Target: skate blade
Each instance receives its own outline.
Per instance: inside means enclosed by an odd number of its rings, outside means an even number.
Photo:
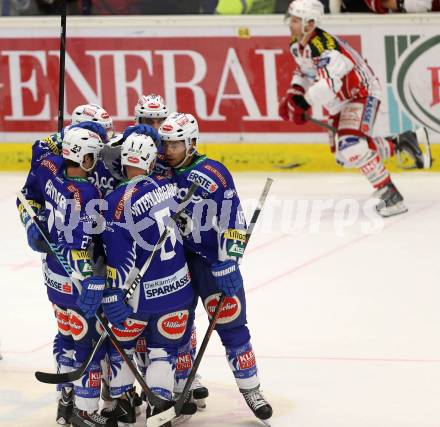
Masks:
[[[188,421],[193,416],[191,415],[180,415],[180,416],[172,420],[171,423],[172,426],[177,426],[182,424]]]
[[[269,421],[265,420],[260,420],[262,423],[268,427],[271,427],[271,423],[270,425]]]
[[[62,417],[58,419],[57,418],[56,423],[59,425],[65,426],[67,427],[71,425],[71,423],[66,421],[66,419]]]
[[[385,218],[401,214],[408,212],[408,208],[401,202],[399,202],[399,203],[391,207],[379,208],[376,207],[377,213],[381,216]]]
[[[197,408],[197,410],[201,410],[201,411],[205,410],[207,406],[205,400],[206,399],[194,399],[194,403],[196,404]]]
[[[430,169],[432,166],[432,159],[430,145],[429,136],[426,128],[425,127],[421,127],[415,131],[417,139],[418,142],[423,154],[423,161],[424,163],[423,168],[426,169]]]

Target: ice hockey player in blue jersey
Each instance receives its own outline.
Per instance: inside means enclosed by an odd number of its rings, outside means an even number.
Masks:
[[[162,141],[162,150],[168,165],[172,167],[171,180],[177,184],[179,198],[183,198],[193,182],[197,182],[200,186],[189,205],[181,215],[180,228],[186,250],[187,260],[195,290],[200,296],[208,315],[214,313],[221,291],[227,296],[217,324],[216,329],[225,348],[228,362],[236,379],[237,384],[249,407],[258,418],[264,421],[272,417],[272,408],[260,392],[260,383],[255,358],[250,341],[250,334],[247,326],[245,293],[239,265],[244,250],[246,231],[245,217],[231,175],[224,165],[196,152],[199,133],[197,121],[191,114],[173,113],[164,121],[159,130]],[[187,360],[190,346],[190,331],[188,331],[179,352],[179,361]],[[190,363],[187,372],[182,372],[180,380],[182,389],[189,373]]]
[[[52,145],[48,142],[52,140],[50,136],[37,141],[33,147],[33,153],[31,167],[22,190],[24,196],[32,200],[32,195],[39,194],[40,190],[38,171],[43,161],[49,157],[58,156],[62,153],[62,146],[57,142],[58,145]],[[111,182],[106,179],[110,176],[110,172],[106,169],[101,160],[97,159],[95,166],[85,173],[88,180],[94,184],[101,182]],[[62,130],[58,135],[64,139],[65,133],[70,129],[79,128],[87,130],[97,134],[101,141],[106,137],[105,129],[98,123],[90,121],[72,125]],[[39,252],[47,252],[43,238],[37,231],[34,234],[28,233],[28,243],[31,248]],[[98,188],[104,192],[110,188],[105,185]],[[116,181],[112,177],[111,188]],[[95,183],[95,178],[91,178],[92,175],[97,178]],[[99,173],[95,170],[99,169]]]
[[[94,169],[103,144],[98,134],[82,128],[71,128],[64,134],[62,146],[62,156],[48,154],[34,171],[40,187],[29,186],[26,197],[44,218],[52,243],[56,244],[73,270],[83,277],[80,290],[67,274],[53,255],[49,254],[43,261],[44,282],[47,288],[48,297],[53,306],[58,325],[58,333],[54,342],[54,355],[58,372],[67,372],[80,366],[100,335],[93,316],[101,301],[105,283],[105,277],[93,276],[93,268],[90,252],[93,235],[97,230],[96,224],[98,212],[97,207],[100,200],[99,190],[87,180],[88,173]],[[57,416],[57,423],[62,424],[71,424],[76,427],[89,426],[118,426],[112,421],[100,416],[97,411],[99,402],[101,375],[101,353],[92,360],[83,376],[72,384],[62,384]],[[37,229],[20,203],[19,210],[28,234],[34,234]],[[76,397],[73,404],[73,393]]]
[[[50,155],[55,154],[60,155],[61,151],[64,132],[71,126],[78,125],[99,134],[102,141],[105,143],[114,135],[113,121],[105,109],[100,106],[93,104],[87,104],[76,107],[72,113],[71,124],[58,132],[37,140],[32,147],[31,171],[40,164],[43,159]],[[94,183],[101,191],[104,195],[109,190],[113,189],[117,182],[117,177],[115,178],[102,162],[98,161],[96,166],[87,179]]]
[[[107,257],[107,282],[102,305],[104,312],[112,326],[114,332],[129,355],[133,355],[137,339],[146,327],[147,354],[150,362],[146,372],[146,381],[152,391],[162,399],[171,401],[174,382],[175,359],[188,322],[189,312],[194,296],[187,264],[184,255],[183,245],[178,230],[172,230],[160,251],[156,254],[129,303],[124,303],[124,287],[129,285],[142,267],[165,228],[173,211],[178,205],[175,199],[176,186],[164,177],[152,174],[157,152],[156,144],[151,137],[134,132],[122,143],[121,162],[126,179],[112,192],[105,199],[107,206],[105,217],[106,226],[102,236]],[[117,350],[110,348],[109,355],[111,375],[109,381],[111,397],[115,398],[113,406],[102,411],[103,415],[125,423],[135,423],[135,417],[132,399],[134,378]],[[155,409],[147,405],[147,417],[155,413]],[[196,409],[194,404],[188,408],[194,413]]]
[[[136,132],[151,137],[157,145],[161,142],[157,131],[169,114],[169,110],[162,96],[155,94],[148,94],[140,97],[134,108],[135,125],[129,127],[122,133],[114,137],[105,146],[102,153],[102,157],[106,167],[110,170],[113,176],[123,178],[121,172],[121,149],[123,141],[132,133]],[[134,356],[138,368],[144,376],[149,363],[146,350],[146,330],[138,339]],[[193,396],[198,407],[202,409],[206,409],[205,399],[208,395],[208,390],[200,381],[201,377],[198,373],[192,385]],[[165,176],[169,168],[158,155],[158,160],[155,167],[155,172]],[[194,323],[190,343],[192,344],[191,353],[194,355],[196,351],[197,339]],[[180,370],[184,367],[185,363],[177,363],[176,368],[176,376],[180,376]],[[103,399],[109,401],[110,397],[105,387],[103,387]]]

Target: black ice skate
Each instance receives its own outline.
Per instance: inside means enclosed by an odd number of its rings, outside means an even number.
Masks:
[[[118,422],[114,419],[105,417],[100,415],[96,412],[90,413],[85,412],[87,411],[82,411],[75,407],[74,406],[73,413],[71,420],[72,427],[118,427]]]
[[[70,425],[73,409],[73,388],[68,393],[65,388],[62,388],[60,400],[58,402],[58,406],[56,420],[57,424],[61,425],[66,426]]]
[[[111,405],[101,411],[101,415],[107,418],[111,418],[117,421],[118,425],[121,427],[131,427],[135,424],[136,420],[136,406],[135,402],[136,396],[135,390],[134,388],[124,393],[123,397],[119,398],[113,400]]]
[[[389,183],[389,184],[379,189],[374,192],[373,196],[381,200],[379,202],[376,206],[376,212],[383,217],[388,217],[404,213],[408,211],[407,207],[404,205],[402,196],[393,183]]]
[[[407,131],[392,138],[394,141],[396,146],[397,154],[400,163],[402,167],[410,169],[414,168],[423,169],[429,169],[432,165],[432,161],[429,137],[426,128],[422,127],[413,132],[414,131]]]
[[[196,404],[198,409],[202,410],[206,409],[206,404],[205,399],[209,396],[209,392],[207,388],[201,383],[200,379],[200,375],[196,374],[196,375],[193,382],[191,386],[192,394],[193,399]]]
[[[258,387],[248,390],[240,390],[243,395],[245,399],[247,404],[252,411],[256,417],[263,421],[263,423],[269,426],[270,425],[267,420],[272,416],[273,411],[271,406],[266,400],[262,394],[258,385]]]
[[[102,381],[101,390],[101,400],[103,401],[103,405],[102,409],[105,409],[114,408],[114,399],[111,397],[109,388],[108,384],[104,381]],[[134,398],[135,412],[138,417],[141,413],[140,406],[141,406],[143,402],[142,393],[141,396],[138,393],[134,392]]]
[[[194,400],[193,391],[190,392],[182,407],[181,414],[174,419],[173,418],[172,425],[175,426],[187,422],[198,409],[203,409],[207,408],[205,403],[203,408],[199,407],[198,402]],[[206,392],[200,389],[200,395],[207,397],[208,390],[204,387],[203,387],[199,381],[199,389],[205,388]],[[174,393],[173,399],[175,404],[181,397],[182,393]],[[191,390],[193,386],[195,381],[195,380],[191,385]],[[203,402],[204,404],[204,397]]]
[[[141,406],[143,404],[143,400],[141,396],[140,394],[139,396],[139,394],[135,392],[134,399],[134,403],[136,408]]]

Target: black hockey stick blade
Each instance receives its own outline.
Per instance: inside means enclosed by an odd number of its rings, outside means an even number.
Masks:
[[[38,381],[43,383],[50,384],[60,384],[72,382],[80,379],[88,364],[86,360],[81,366],[81,367],[74,371],[67,373],[49,373],[38,371],[35,372],[35,376]]]
[[[274,166],[278,169],[292,169],[300,167],[306,164],[306,162],[293,162],[288,164],[282,165],[276,165]]]
[[[43,383],[50,384],[60,384],[72,382],[77,380],[81,378],[93,358],[106,339],[108,333],[103,332],[100,337],[98,341],[95,345],[92,352],[88,356],[85,360],[80,367],[73,371],[66,373],[47,373],[39,371],[35,372],[35,376],[37,380]]]

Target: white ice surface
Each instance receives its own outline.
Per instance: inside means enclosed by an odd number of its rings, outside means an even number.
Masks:
[[[395,176],[395,183],[404,195],[409,209],[407,214],[385,220],[383,224],[362,214],[351,226],[342,227],[336,218],[343,218],[341,199],[349,198],[365,203],[371,191],[363,178],[354,174],[272,174],[275,180],[267,206],[246,253],[242,269],[247,290],[248,318],[263,388],[274,409],[272,427],[440,427],[440,265],[438,259],[440,240],[440,175],[413,172]],[[24,232],[18,220],[13,198],[25,179],[23,174],[2,174],[0,178],[0,208],[2,223],[0,254],[0,336],[3,359],[0,363],[0,426],[55,426],[55,400],[52,386],[39,383],[33,377],[35,369],[53,371],[50,342],[57,329],[42,283],[39,256],[27,247]],[[187,426],[255,426],[262,425],[251,414],[238,391],[223,355],[223,349],[217,336],[213,335],[200,371],[210,392],[207,410],[194,416]],[[265,181],[265,174],[237,174],[235,178],[239,193],[247,206],[257,199]],[[288,210],[300,199],[309,201],[305,222],[293,222],[298,210]],[[208,322],[199,307],[197,321],[200,343]],[[314,200],[323,200],[336,207],[318,216]],[[365,234],[365,226],[384,226],[372,234]]]

